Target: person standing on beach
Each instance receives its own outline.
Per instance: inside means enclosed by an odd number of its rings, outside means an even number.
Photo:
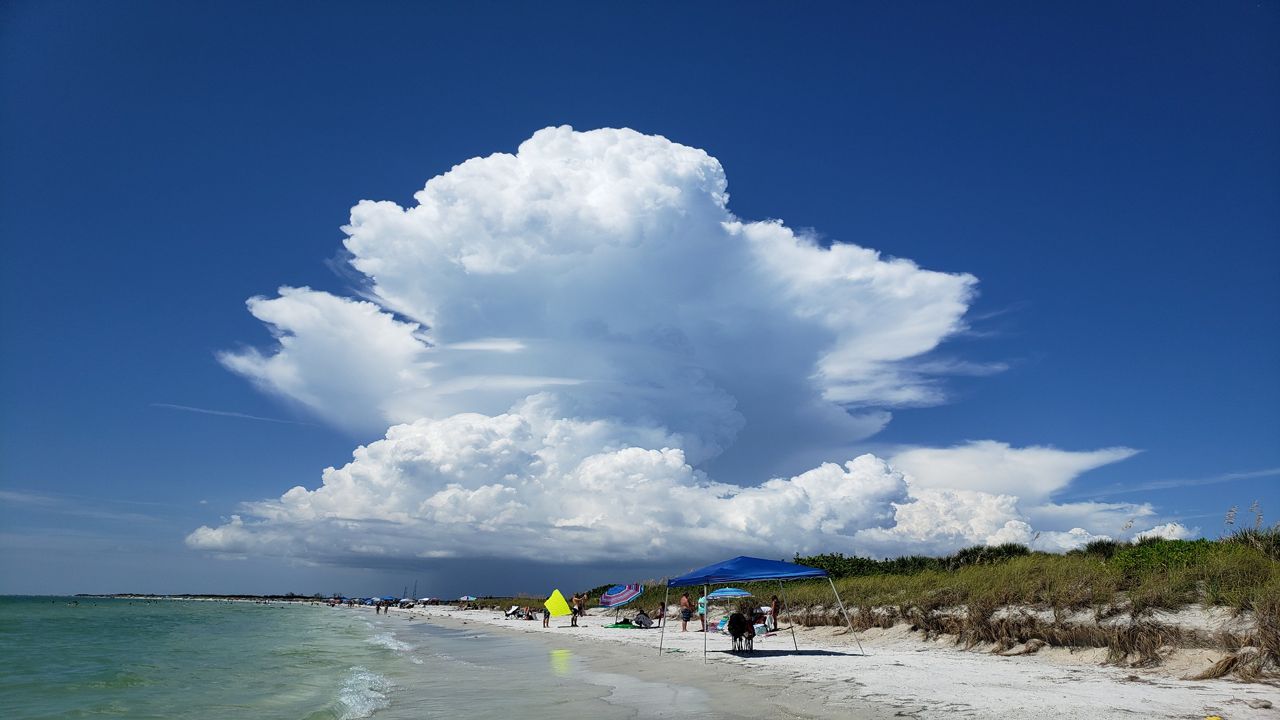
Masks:
[[[571,613],[571,627],[578,627],[579,599],[579,595],[575,592],[571,599],[570,605]]]
[[[681,595],[679,602],[681,621],[681,632],[687,632],[687,625],[693,614],[693,606],[687,591]]]
[[[551,615],[551,610],[544,605],[542,612],[542,628],[549,628],[549,623]]]
[[[701,627],[700,632],[706,632],[706,613],[707,599],[705,595],[699,598],[697,606]]]
[[[666,617],[667,607],[665,601],[660,601],[656,615],[659,626],[660,627],[664,626]]]
[[[578,616],[581,618],[585,618],[585,613],[586,611],[585,606],[587,598],[587,593],[583,592],[579,597],[577,606]]]
[[[771,598],[770,613],[770,621],[773,632],[778,630],[779,617],[782,609],[782,604],[777,595],[773,595]]]

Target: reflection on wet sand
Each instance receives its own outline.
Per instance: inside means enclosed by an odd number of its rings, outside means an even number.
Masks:
[[[557,675],[562,676],[568,676],[571,672],[571,665],[572,653],[567,649],[554,649],[549,652],[552,672]]]

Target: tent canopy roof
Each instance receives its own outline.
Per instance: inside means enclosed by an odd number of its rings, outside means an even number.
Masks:
[[[735,558],[708,566],[669,580],[668,587],[676,587],[760,580],[780,580],[827,577],[826,571],[816,568],[790,563],[743,556]]]

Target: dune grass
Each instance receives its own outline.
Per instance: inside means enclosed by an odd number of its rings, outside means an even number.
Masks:
[[[1135,543],[1099,542],[1066,554],[1041,553],[1007,546],[965,551],[946,558],[851,562],[839,556],[797,557],[797,562],[824,565],[832,575],[857,629],[906,622],[927,635],[948,635],[968,646],[993,642],[998,650],[1030,641],[1075,647],[1106,647],[1112,661],[1137,665],[1156,664],[1169,646],[1209,646],[1236,652],[1207,676],[1230,672],[1244,678],[1273,675],[1280,669],[1280,526],[1240,530],[1217,540],[1179,540],[1147,539]],[[1256,619],[1256,631],[1245,637],[1201,634],[1158,621],[1152,611],[1175,611],[1190,604],[1223,607],[1239,612],[1250,611]],[[814,625],[844,623],[826,582],[788,583],[786,598],[798,622]],[[1125,622],[1105,622],[1118,617]]]
[[[1061,611],[1095,610],[1100,616],[1122,608],[1135,617],[1150,609],[1176,609],[1192,602],[1254,611],[1270,597],[1271,582],[1280,580],[1280,527],[1240,531],[1218,540],[1178,540],[1148,539],[1133,543],[1099,542],[1066,554],[1035,553],[1019,545],[969,549],[945,558],[876,561],[832,555],[795,558],[798,563],[825,568],[835,579],[837,587],[850,604],[861,607],[913,607],[927,611],[958,605],[1003,606],[1016,605]],[[831,605],[830,590],[826,583],[789,583],[787,590],[794,606]]]

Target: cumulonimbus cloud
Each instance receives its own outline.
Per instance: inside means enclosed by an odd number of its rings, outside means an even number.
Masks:
[[[960,329],[977,280],[968,274],[935,272],[849,243],[825,247],[775,221],[745,223],[729,212],[726,175],[706,152],[628,130],[576,132],[566,127],[541,130],[512,153],[474,158],[429,181],[410,207],[364,200],[353,208],[346,243],[351,265],[368,279],[368,302],[303,288],[283,288],[276,298],[251,298],[249,308],[279,339],[272,352],[223,352],[222,362],[267,390],[292,399],[368,438],[394,424],[467,412],[500,413],[534,392],[554,388],[569,413],[655,423],[682,437],[688,458],[697,465],[714,458],[730,472],[769,465],[765,456],[793,455],[792,468],[844,451],[884,426],[884,408],[935,403],[943,399],[935,374],[915,372],[901,361],[928,353]]]
[[[977,283],[969,274],[937,272],[847,242],[825,246],[777,221],[748,222],[730,213],[723,167],[704,151],[626,129],[579,132],[564,126],[538,131],[515,152],[471,159],[428,181],[411,207],[363,200],[352,209],[345,244],[351,266],[368,280],[359,299],[306,288],[281,288],[277,296],[250,298],[248,310],[274,333],[275,347],[221,353],[222,364],[266,390],[301,404],[328,421],[375,440],[357,450],[351,464],[326,470],[318,489],[293,488],[277,500],[251,503],[220,527],[200,527],[187,540],[194,547],[225,552],[271,551],[312,557],[483,556],[515,547],[580,562],[630,552],[675,557],[687,546],[768,552],[861,551],[894,543],[933,550],[977,542],[1036,539],[1018,497],[1040,506],[1079,473],[1133,453],[1123,448],[1082,453],[978,444],[940,451],[908,450],[898,455],[907,473],[851,449],[884,426],[893,407],[933,405],[946,399],[937,372],[949,363],[923,360],[961,329]],[[994,458],[1009,470],[998,483],[983,481],[979,465]],[[942,466],[964,470],[952,485],[936,479]]]

